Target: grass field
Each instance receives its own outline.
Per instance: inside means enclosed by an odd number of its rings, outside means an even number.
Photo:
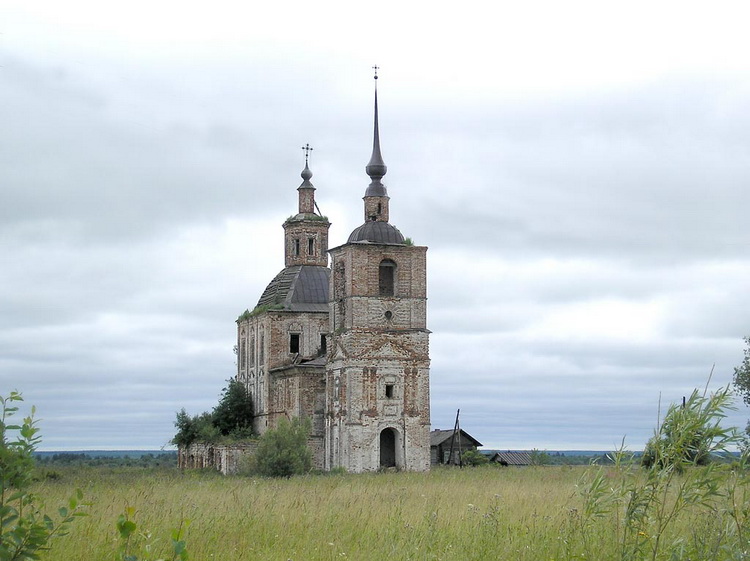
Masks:
[[[47,558],[65,561],[115,559],[119,541],[114,522],[127,506],[136,509],[133,519],[148,537],[140,537],[139,559],[171,558],[170,532],[184,520],[191,521],[185,535],[191,560],[426,560],[518,559],[529,560],[657,558],[692,559],[745,559],[747,554],[726,536],[728,497],[716,498],[710,503],[683,510],[658,537],[671,548],[655,550],[658,555],[630,555],[622,545],[629,539],[648,543],[654,540],[645,530],[629,537],[624,527],[622,507],[599,516],[580,490],[605,493],[621,483],[622,474],[611,468],[601,472],[598,492],[588,483],[578,488],[581,479],[594,480],[594,468],[574,467],[436,469],[427,474],[391,473],[360,475],[319,475],[279,480],[242,477],[222,477],[214,473],[159,470],[83,468],[61,472],[61,478],[40,481],[35,490],[52,507],[65,501],[75,487],[82,489],[90,516],[77,520],[70,534],[56,541]],[[710,558],[705,552],[714,547],[718,553]],[[146,557],[144,544],[151,544],[151,553]],[[666,556],[680,550],[684,556]]]

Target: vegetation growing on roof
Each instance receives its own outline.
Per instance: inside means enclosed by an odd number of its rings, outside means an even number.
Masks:
[[[284,305],[279,303],[272,304],[268,304],[260,306],[256,306],[251,312],[247,309],[240,315],[236,321],[239,322],[245,321],[253,317],[260,315],[265,312],[270,311],[278,311],[284,309]]]
[[[307,213],[302,215],[296,214],[298,215],[290,215],[285,221],[285,223],[289,222],[306,220],[315,221],[328,221],[328,217],[323,215]]]

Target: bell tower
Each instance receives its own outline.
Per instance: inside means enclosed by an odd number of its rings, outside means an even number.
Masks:
[[[331,225],[325,217],[316,212],[314,196],[315,188],[310,181],[313,175],[309,168],[309,152],[314,149],[307,144],[302,148],[305,152],[305,167],[301,174],[303,181],[298,188],[298,214],[289,218],[283,225],[285,233],[285,266],[307,265],[327,267],[328,263],[328,231]]]
[[[426,247],[413,245],[389,221],[389,197],[382,179],[387,171],[380,149],[377,89],[377,67],[375,67],[374,135],[372,156],[365,169],[371,180],[363,197],[365,222],[353,231],[344,245],[331,249],[331,272],[329,292],[331,346],[326,370],[325,469],[342,467],[353,473],[391,468],[426,472],[430,467],[429,334],[426,324]]]

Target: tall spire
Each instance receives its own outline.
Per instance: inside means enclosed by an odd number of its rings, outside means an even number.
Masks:
[[[313,174],[310,170],[308,164],[309,154],[313,149],[308,143],[301,148],[305,153],[305,167],[301,174],[303,182],[298,189],[302,189],[304,188],[311,189],[315,189],[310,180]]]
[[[309,143],[302,147],[302,149],[305,153],[305,167],[301,173],[301,176],[303,180],[302,184],[298,187],[299,199],[299,214],[313,214],[315,205],[314,198],[314,194],[315,188],[310,180],[313,174],[309,168],[308,162],[309,158],[309,154],[313,149]]]
[[[386,186],[382,184],[381,179],[387,173],[387,168],[383,160],[380,147],[378,113],[377,84],[379,66],[373,66],[374,72],[375,87],[374,104],[374,126],[373,149],[371,157],[366,167],[366,173],[371,178],[371,182],[366,191],[365,196],[387,196]]]

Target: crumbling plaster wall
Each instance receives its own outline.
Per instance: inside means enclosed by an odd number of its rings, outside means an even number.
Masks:
[[[426,247],[367,244],[349,244],[332,250],[331,305],[331,330],[333,338],[327,371],[326,469],[341,466],[353,472],[372,471],[380,468],[381,433],[391,428],[396,436],[396,467],[423,472],[430,467],[429,429],[429,332],[426,327]],[[379,296],[379,265],[385,258],[396,263],[393,296]]]

